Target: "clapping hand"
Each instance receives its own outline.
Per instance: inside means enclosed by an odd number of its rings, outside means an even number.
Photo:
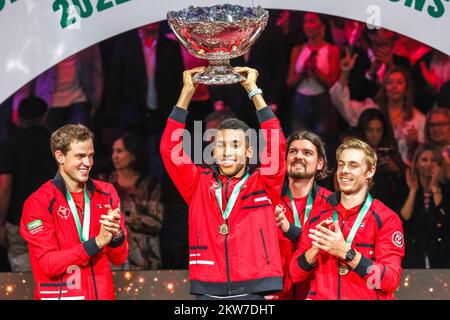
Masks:
[[[412,169],[408,168],[407,167],[406,174],[406,182],[408,187],[410,191],[417,191],[419,187],[419,184],[417,176],[415,173],[413,173]]]
[[[288,232],[289,228],[290,228],[290,224],[285,215],[285,213],[284,215],[286,209],[282,207],[279,205],[277,205],[275,210],[276,220],[277,225],[284,233]]]
[[[119,233],[121,226],[120,227],[121,220],[121,216],[119,207],[113,210],[110,205],[104,205],[106,206],[104,207],[108,209],[108,214],[106,215],[101,215],[101,219],[100,222],[106,231],[110,232],[113,237],[117,235]]]
[[[344,238],[340,228],[338,220],[332,223],[328,220],[327,224],[331,227],[328,228],[324,225],[318,225],[315,229],[311,229],[309,236],[312,240],[312,244],[319,249],[329,253],[330,254],[344,259],[346,254],[349,249],[349,247]]]

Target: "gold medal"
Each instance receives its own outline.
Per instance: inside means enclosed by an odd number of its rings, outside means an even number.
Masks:
[[[349,269],[350,269],[348,265],[344,264],[339,264],[338,268],[339,270],[339,274],[342,275],[347,275],[349,271]]]
[[[229,229],[227,224],[226,223],[222,223],[224,224],[220,225],[219,229],[219,233],[225,235],[229,233]]]

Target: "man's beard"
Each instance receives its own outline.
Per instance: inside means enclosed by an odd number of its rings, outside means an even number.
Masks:
[[[305,170],[306,171],[300,172],[295,172],[294,170],[290,169],[287,173],[290,178],[297,179],[308,179],[314,177],[316,172],[309,172]]]

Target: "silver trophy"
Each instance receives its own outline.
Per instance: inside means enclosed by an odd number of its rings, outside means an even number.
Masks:
[[[246,80],[242,76],[234,72],[228,60],[245,54],[258,38],[266,26],[268,19],[268,12],[260,7],[244,7],[236,5],[224,4],[207,7],[197,7],[191,6],[178,12],[170,11],[167,15],[168,23],[177,37],[190,53],[196,57],[209,60],[209,65],[205,71],[194,76],[193,82],[211,85],[218,85],[231,84]]]

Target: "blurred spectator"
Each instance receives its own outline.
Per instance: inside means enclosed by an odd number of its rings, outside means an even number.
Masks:
[[[345,46],[348,46],[353,51],[359,48],[363,48],[367,49],[367,45],[363,37],[363,35],[366,25],[359,21],[346,19],[344,24],[344,28]],[[344,47],[342,51],[346,48]]]
[[[285,82],[287,71],[287,60],[285,46],[282,31],[277,27],[268,25],[263,33],[246,54],[230,61],[233,66],[245,66],[259,70],[258,85],[262,90],[268,104],[275,113],[278,110],[285,90]],[[210,86],[212,97],[215,104],[224,104],[230,107],[231,111],[236,114],[238,118],[246,122],[252,128],[259,128],[259,122],[253,109],[252,103],[248,98],[247,94],[242,90],[241,86],[238,82],[237,84],[222,86]]]
[[[176,102],[176,97],[169,92],[181,86],[181,80],[174,72],[181,72],[183,63],[179,44],[166,36],[160,28],[160,23],[156,22],[122,34],[116,38],[114,54],[111,60],[111,71],[107,87],[107,112],[117,116],[119,133],[131,132],[143,136],[150,130],[158,130],[161,121]]]
[[[432,49],[430,47],[420,42],[405,35],[397,34],[397,38],[395,41],[393,49],[393,54],[399,56],[409,59],[410,65],[413,66],[420,59]]]
[[[429,111],[433,107],[436,102],[436,97],[445,83],[450,80],[450,57],[440,51],[433,49],[418,60],[413,69],[413,74],[414,80],[417,86],[415,93],[416,93],[415,97],[418,104],[422,109],[421,110],[425,113]]]
[[[441,89],[436,98],[436,106],[439,108],[445,108],[450,109],[450,81],[447,81],[441,88]]]
[[[178,269],[186,269],[188,257],[187,220],[187,207],[166,172],[160,158],[159,145],[164,123],[176,102],[182,85],[182,79],[181,75],[184,68],[184,63],[179,41],[174,40],[166,24],[157,22],[142,27],[125,33],[117,37],[115,44],[115,50],[112,59],[110,78],[107,97],[107,111],[117,117],[119,133],[132,132],[146,138],[149,161],[149,174],[161,181],[161,203],[163,203],[165,214],[160,233],[160,249],[163,268]]]
[[[393,48],[396,34],[386,29],[369,29],[365,28],[363,32],[363,39],[352,46],[349,42],[352,53],[358,54],[354,67],[350,73],[349,84],[352,99],[362,101],[367,98],[373,98],[378,91],[387,72],[397,66],[409,71],[411,67],[408,58],[397,55],[393,52]],[[359,29],[354,32],[358,34]]]
[[[404,220],[405,248],[405,257],[403,261],[404,268],[450,268],[450,196],[448,183],[444,183],[443,175],[444,161],[438,149],[434,145],[424,144],[419,147],[415,153],[412,170],[407,169],[406,180],[409,191],[408,195],[400,212]]]
[[[204,120],[207,115],[213,111],[213,107],[211,103],[210,96],[210,91],[208,86],[204,84],[198,84],[195,92],[192,98],[192,102],[187,120],[187,126],[192,126],[193,122],[197,120]],[[195,68],[195,67],[208,66],[208,60],[198,58],[190,54],[188,50],[180,43],[179,43],[183,61],[183,66],[185,70],[189,70]],[[167,36],[178,42],[176,36],[172,33]]]
[[[307,38],[307,43],[295,47],[292,52],[287,82],[287,86],[296,90],[292,103],[292,129],[297,130],[306,129],[320,135],[326,142],[329,147],[330,141],[336,138],[337,133],[336,116],[336,112],[331,103],[328,90],[335,82],[339,76],[339,61],[340,53],[338,47],[329,43],[325,37],[327,27],[327,23],[323,16],[313,13],[308,13],[304,14],[303,29]]]
[[[27,243],[19,233],[20,220],[24,201],[46,181],[53,177],[57,168],[49,146],[50,135],[45,126],[48,107],[43,99],[36,97],[30,97],[21,101],[18,109],[19,123],[20,128],[17,133],[9,138],[0,149],[0,244],[5,243],[6,237],[8,242],[8,256],[12,271],[26,272],[31,270]]]
[[[333,41],[340,49],[342,52],[346,46],[354,49],[363,47],[362,38],[362,34],[365,28],[365,24],[359,21],[337,17],[332,17],[330,20],[330,24]]]
[[[281,31],[283,45],[285,49],[287,61],[289,61],[289,57],[293,47],[306,41],[306,37],[302,29],[302,19],[303,13],[300,11],[285,10],[269,9],[269,15],[268,30],[273,30],[273,27],[275,27]]]
[[[160,201],[161,189],[159,183],[152,177],[146,174],[145,146],[140,138],[132,134],[125,134],[114,142],[112,150],[112,159],[115,170],[108,177],[102,176],[100,178],[113,184],[117,191],[121,200],[120,205],[120,210],[124,213],[128,236],[129,248],[128,261],[122,268],[145,270],[150,269],[161,269],[160,241],[159,236],[163,219],[163,207]]]
[[[412,156],[419,143],[424,141],[425,116],[414,107],[412,81],[405,70],[397,68],[390,69],[386,74],[378,93],[374,99],[368,98],[363,101],[357,101],[350,98],[351,94],[348,85],[348,81],[350,72],[354,66],[357,55],[351,55],[348,49],[346,49],[346,55],[341,61],[340,65],[341,69],[341,74],[339,79],[330,90],[332,100],[341,114],[346,120],[350,126],[355,127],[360,115],[365,109],[372,108],[376,108],[382,111],[393,131],[394,137],[398,143],[398,148],[403,160],[407,164],[411,164]]]
[[[206,130],[211,129],[217,129],[220,123],[225,120],[230,118],[234,118],[236,117],[234,113],[227,108],[217,110],[208,115],[205,119],[206,126]]]
[[[149,163],[149,174],[161,180],[162,164],[159,151],[159,145],[164,121],[168,116],[176,102],[177,94],[181,89],[182,79],[180,75],[184,69],[184,63],[180,44],[169,30],[166,23],[155,22],[127,32],[120,35],[115,39],[115,47],[113,56],[111,60],[111,70],[106,88],[106,107],[105,111],[116,119],[117,123],[116,129],[119,135],[129,132],[145,138]]]
[[[48,129],[51,132],[64,125],[70,123],[75,124],[80,123],[84,125],[88,124],[90,120],[90,115],[94,115],[98,108],[102,97],[103,86],[102,62],[98,45],[94,45],[65,59],[53,67],[47,70],[18,91],[14,98],[13,105],[14,111],[24,97],[36,95],[46,101],[50,108],[48,114]]]
[[[425,132],[425,136],[426,142],[435,145],[440,151],[445,161],[445,167],[446,165],[445,174],[447,181],[450,177],[450,109],[438,108],[436,109],[432,109],[427,115],[426,119]]]
[[[1,103],[0,106],[0,143],[5,140],[8,136],[12,134],[13,125],[12,120],[12,98],[10,98]]]
[[[397,149],[397,145],[392,133],[391,128],[388,124],[382,112],[378,109],[369,108],[362,112],[359,118],[357,126],[357,136],[361,139],[366,142],[376,151],[378,158],[377,165],[377,169],[373,179],[373,186],[370,191],[373,197],[381,201],[395,211],[399,206],[398,200],[406,167]]]

